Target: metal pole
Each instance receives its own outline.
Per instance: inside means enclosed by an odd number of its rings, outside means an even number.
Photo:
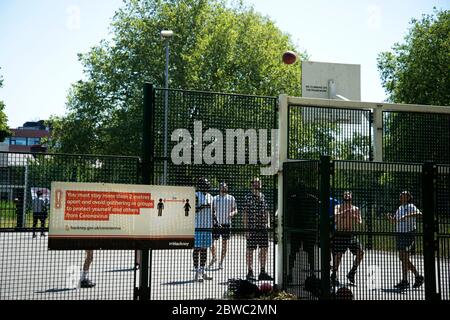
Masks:
[[[435,178],[435,165],[431,162],[424,162],[422,169],[423,210],[423,248],[425,282],[425,300],[440,300],[440,296],[437,292],[436,281],[436,268],[435,264],[437,244],[435,237],[435,233],[436,229],[435,224],[435,186],[434,182]]]
[[[169,71],[169,40],[167,37],[165,40],[166,55],[165,74],[165,88],[164,93],[165,91],[164,108],[164,163],[163,180],[163,184],[167,184],[167,160],[168,138],[168,93]]]
[[[321,269],[322,299],[326,300],[330,299],[330,233],[331,229],[329,212],[330,202],[330,187],[331,165],[331,161],[329,156],[320,156],[320,188],[319,186],[320,193],[320,220],[319,225],[320,237]]]

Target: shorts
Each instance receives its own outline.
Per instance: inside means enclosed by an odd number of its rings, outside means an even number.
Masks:
[[[356,236],[352,235],[335,235],[332,240],[331,250],[333,254],[344,254],[348,249],[354,255],[356,255],[358,251],[362,250],[362,246]]]
[[[257,248],[257,247],[262,248],[268,248],[268,232],[266,231],[260,230],[262,231],[250,231],[248,236],[247,239],[247,249],[253,250]]]
[[[415,237],[413,233],[416,231],[410,231],[412,232],[407,232],[399,234],[396,235],[396,247],[398,251],[414,252],[415,250]]]
[[[46,213],[48,212],[33,212],[33,218],[36,219],[44,220],[47,219],[48,214]]]
[[[195,231],[194,239],[195,237],[194,246],[196,248],[207,248],[211,247],[212,243],[212,232],[210,231]]]
[[[228,224],[217,225],[215,224],[213,228],[212,233],[213,240],[218,240],[222,235],[222,239],[225,240],[229,240],[230,236],[230,225]]]

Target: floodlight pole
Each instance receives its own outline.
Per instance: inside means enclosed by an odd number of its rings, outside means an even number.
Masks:
[[[169,40],[173,35],[173,31],[169,30],[162,30],[161,33],[161,38],[163,38],[165,42],[165,84],[164,97],[165,95],[164,102],[164,159],[163,180],[163,184],[167,184],[167,168],[168,146],[168,97],[169,75]]]

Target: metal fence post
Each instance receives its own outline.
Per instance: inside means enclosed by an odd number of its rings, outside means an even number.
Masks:
[[[154,139],[153,135],[154,121],[154,89],[152,84],[146,83],[144,85],[143,125],[143,135],[142,168],[142,184],[151,184],[153,180]],[[150,300],[150,294],[149,250],[141,250],[141,261],[139,282],[139,300]]]
[[[424,262],[425,286],[425,300],[439,300],[440,298],[437,292],[436,283],[436,268],[435,263],[436,247],[435,230],[436,232],[435,223],[435,169],[433,162],[424,162],[422,169],[422,182],[423,204],[423,234]]]
[[[330,230],[331,232],[329,211],[330,203],[330,189],[331,163],[330,156],[321,156],[320,159],[319,170],[320,182],[319,189],[320,211],[319,229],[320,241],[321,265],[321,274],[322,294],[321,298],[326,300],[330,299]]]

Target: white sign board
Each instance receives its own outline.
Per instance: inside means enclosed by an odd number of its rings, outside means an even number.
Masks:
[[[340,96],[349,100],[360,101],[361,99],[361,70],[360,65],[354,64],[347,64],[331,63],[307,61],[302,61],[302,97],[312,98],[333,99],[339,99]]]
[[[360,65],[352,64],[324,63],[325,62],[302,61],[302,97],[310,98],[331,99],[348,100],[361,101],[360,71]],[[302,108],[302,118],[304,122],[319,122],[326,121],[335,123],[360,124],[362,120],[362,116],[360,112],[349,110],[307,107]]]
[[[51,189],[49,232],[49,249],[134,249],[157,248],[161,249],[184,248],[192,248],[194,241],[195,194],[194,187],[140,185],[117,184],[52,182]]]

